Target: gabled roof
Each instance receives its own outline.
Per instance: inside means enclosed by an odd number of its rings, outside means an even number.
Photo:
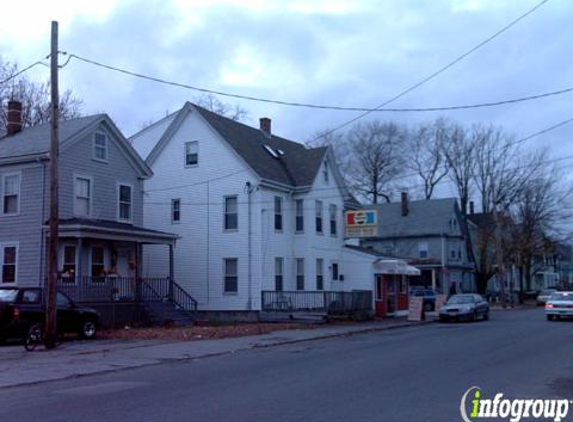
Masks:
[[[260,178],[266,180],[293,187],[300,187],[311,186],[328,151],[328,147],[307,148],[303,145],[275,135],[269,135],[260,130],[217,114],[199,106],[187,102],[173,120],[147,158],[147,162],[151,165],[181,124],[186,115],[195,111],[212,127]],[[275,158],[264,146],[266,145],[276,152]],[[135,140],[143,131],[129,138]],[[279,150],[285,153],[280,154]]]
[[[120,149],[126,154],[130,161],[142,176],[148,177],[152,176],[152,171],[132,147],[107,114],[97,114],[78,118],[60,121],[58,127],[59,152],[63,153],[65,149],[91,130],[95,130],[100,124],[105,123],[107,127],[117,138]],[[5,161],[31,158],[48,154],[50,149],[50,140],[51,126],[49,123],[24,128],[19,132],[10,136],[0,137],[0,164]]]
[[[413,201],[408,201],[408,216],[401,216],[401,202],[370,205],[363,206],[364,209],[377,209],[378,229],[377,237],[385,238],[411,236],[423,236],[449,234],[455,234],[460,235],[465,234],[465,230],[461,216],[458,209],[457,201],[455,198],[437,199]],[[453,227],[449,224],[453,215],[457,218],[458,228]]]

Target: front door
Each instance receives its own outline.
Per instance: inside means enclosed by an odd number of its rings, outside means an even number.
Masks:
[[[375,290],[376,294],[375,299],[375,312],[377,317],[386,317],[387,313],[387,299],[386,284],[383,276],[377,275],[375,278]]]
[[[384,279],[386,280],[387,288],[386,290],[387,292],[386,298],[387,302],[387,310],[388,314],[393,314],[396,312],[397,300],[397,291],[398,287],[396,281],[396,277],[392,276],[388,276]]]

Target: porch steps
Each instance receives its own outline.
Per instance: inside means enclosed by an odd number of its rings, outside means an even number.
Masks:
[[[145,303],[145,308],[152,324],[156,326],[175,326],[179,327],[184,326],[190,326],[194,324],[194,319],[191,313],[177,308],[171,301],[150,301]]]

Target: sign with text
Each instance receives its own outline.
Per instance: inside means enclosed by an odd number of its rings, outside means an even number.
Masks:
[[[409,298],[408,321],[422,321],[423,317],[423,297],[411,297]]]
[[[375,236],[377,231],[377,225],[376,210],[360,210],[356,211],[347,211],[345,214],[346,236],[349,237],[368,237]]]

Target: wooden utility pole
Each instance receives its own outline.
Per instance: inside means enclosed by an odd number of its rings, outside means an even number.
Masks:
[[[57,304],[56,297],[57,293],[58,267],[57,253],[58,249],[58,221],[59,217],[58,208],[58,110],[59,103],[58,84],[58,21],[52,21],[51,26],[51,52],[50,61],[51,111],[50,168],[50,205],[49,228],[48,259],[48,279],[46,291],[46,306],[45,345],[47,349],[52,349],[56,347],[57,333]]]
[[[504,259],[503,254],[503,237],[501,223],[497,207],[497,193],[495,181],[494,179],[492,182],[492,192],[493,212],[495,228],[496,252],[497,269],[496,272],[500,290],[500,299],[504,308],[505,308],[507,304],[506,301],[505,278],[503,262]]]

